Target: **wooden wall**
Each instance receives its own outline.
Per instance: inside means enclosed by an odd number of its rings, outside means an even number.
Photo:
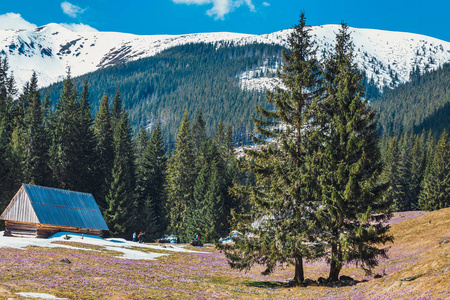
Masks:
[[[97,236],[102,237],[103,232],[100,230],[83,228],[59,226],[42,224],[34,223],[29,223],[10,221],[5,221],[5,230],[4,235],[7,236],[28,237],[47,238],[52,235],[59,232],[70,232],[84,234],[88,234]]]

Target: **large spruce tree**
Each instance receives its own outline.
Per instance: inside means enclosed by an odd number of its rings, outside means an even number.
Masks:
[[[0,210],[3,210],[19,187],[21,182],[16,180],[15,171],[16,162],[10,146],[13,120],[12,110],[14,103],[15,89],[9,87],[14,86],[14,80],[12,76],[8,76],[9,65],[6,57],[5,59],[0,59]]]
[[[193,202],[193,190],[195,179],[193,150],[192,145],[191,129],[188,119],[188,114],[186,110],[177,137],[174,151],[168,162],[167,185],[167,209],[169,221],[168,228],[171,232],[178,235],[181,239],[188,240],[189,238],[186,233],[187,217],[187,209]]]
[[[94,196],[102,212],[103,212],[107,209],[106,198],[109,189],[109,185],[111,178],[114,157],[113,136],[111,114],[109,107],[109,100],[107,95],[103,95],[101,100],[99,109],[95,117],[94,124],[94,134],[96,142],[95,150],[96,154],[95,173],[95,187]]]
[[[166,195],[164,187],[166,176],[166,169],[167,159],[166,152],[159,123],[153,132],[150,140],[145,143],[145,149],[143,149],[142,157],[137,167],[137,183],[136,190],[137,214],[136,230],[145,230],[149,239],[154,239],[159,238],[164,231],[166,226],[165,211],[164,207],[166,200]],[[140,144],[144,144],[146,134],[140,134]]]
[[[96,141],[94,133],[93,122],[91,111],[89,89],[87,79],[85,79],[79,101],[78,110],[79,125],[77,131],[78,135],[78,139],[82,153],[82,157],[81,161],[82,165],[81,167],[84,177],[81,183],[80,189],[90,193],[94,193],[96,189],[95,181],[96,175],[96,168],[95,164],[97,160],[96,145]]]
[[[59,99],[56,105],[56,109],[52,123],[52,143],[50,152],[51,156],[51,168],[53,173],[54,185],[60,188],[83,192],[92,192],[95,188],[92,183],[93,174],[94,150],[94,145],[92,127],[92,121],[90,113],[89,95],[88,91],[87,82],[85,82],[81,98],[77,90],[75,83],[71,77],[69,71],[67,77],[64,81],[64,86]]]
[[[105,212],[105,219],[112,235],[115,236],[126,237],[132,234],[132,226],[135,222],[132,213],[136,204],[135,201],[135,179],[134,152],[130,127],[127,112],[123,111],[121,117],[114,130],[114,160],[109,191],[106,196],[106,200],[107,208]]]
[[[318,106],[317,130],[322,139],[319,144],[321,148],[318,152],[322,168],[319,178],[321,194],[324,206],[322,224],[325,239],[330,245],[330,254],[328,258],[330,263],[329,281],[337,281],[344,262],[355,262],[368,271],[376,265],[379,257],[386,256],[386,249],[382,248],[383,244],[392,240],[392,236],[388,234],[389,227],[380,221],[374,222],[371,218],[371,213],[382,213],[386,212],[390,204],[386,202],[382,196],[386,185],[376,183],[382,168],[377,129],[376,115],[363,95],[362,76],[354,61],[353,45],[347,25],[343,23],[336,37],[337,41],[334,52],[327,60],[325,73],[327,96]]]
[[[77,191],[82,191],[80,188],[84,173],[78,168],[82,165],[83,153],[78,140],[79,136],[78,131],[79,122],[78,105],[78,93],[74,82],[71,77],[69,72],[64,82],[64,86],[56,106],[54,125],[52,136],[51,155],[51,164],[54,180],[54,185],[60,188]]]
[[[26,98],[25,102],[28,103],[25,109],[25,114],[23,117],[24,131],[23,142],[24,148],[23,159],[24,167],[22,180],[25,182],[40,185],[47,185],[51,184],[51,173],[48,162],[49,160],[48,133],[46,130],[44,122],[44,111],[41,102],[38,86],[37,76],[34,71],[27,88],[22,98]]]
[[[265,274],[271,273],[278,264],[292,264],[296,267],[292,284],[299,284],[304,281],[303,258],[314,258],[321,255],[323,244],[319,242],[315,224],[317,220],[315,212],[319,203],[315,186],[315,171],[312,162],[312,151],[311,122],[313,118],[311,109],[313,101],[322,94],[321,85],[321,69],[316,58],[315,47],[305,22],[305,17],[302,12],[299,24],[295,26],[288,40],[288,50],[283,52],[283,60],[282,72],[279,76],[283,84],[275,88],[274,92],[267,92],[267,101],[274,107],[273,111],[257,107],[262,119],[254,119],[257,131],[262,138],[253,138],[260,146],[254,151],[246,151],[247,160],[245,166],[255,174],[256,186],[234,186],[235,195],[250,206],[251,210],[237,215],[235,227],[243,234],[242,238],[236,240],[234,245],[221,246],[233,268],[248,269],[255,263],[267,266]]]

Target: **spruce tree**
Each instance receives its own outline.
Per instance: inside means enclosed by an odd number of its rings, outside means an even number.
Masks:
[[[413,141],[412,136],[409,132],[404,132],[401,136],[399,143],[398,171],[397,177],[398,175],[399,192],[398,197],[395,202],[396,211],[407,211],[411,209],[411,198],[409,198],[409,192],[412,174],[411,171],[412,157],[411,152],[413,147],[412,142]]]
[[[261,119],[253,118],[257,132],[262,138],[254,137],[254,141],[260,145],[258,150],[249,150],[245,152],[248,159],[243,165],[254,174],[256,179],[256,186],[243,186],[237,185],[233,188],[234,194],[252,209],[236,215],[234,228],[242,232],[243,237],[235,240],[235,245],[221,245],[232,268],[249,269],[255,264],[262,264],[267,267],[264,274],[270,274],[278,264],[294,264],[295,271],[292,283],[299,284],[304,281],[303,258],[316,258],[322,254],[322,244],[316,242],[317,233],[314,226],[317,220],[315,213],[319,203],[314,187],[315,181],[310,146],[311,140],[309,124],[313,118],[311,110],[313,101],[322,94],[321,85],[321,70],[316,58],[315,47],[305,23],[305,17],[302,12],[299,24],[295,26],[288,40],[288,50],[283,51],[282,73],[278,74],[283,84],[267,94],[266,100],[273,106],[275,110],[267,110],[257,106]],[[219,144],[223,144],[222,137],[218,137]],[[274,140],[268,144],[267,140]],[[223,132],[223,127],[219,132]]]
[[[223,134],[222,143],[219,143],[215,138],[222,135],[220,131],[224,128],[219,122],[213,141],[213,142],[217,149],[214,153],[216,153],[215,167],[216,167],[220,181],[220,194],[222,198],[221,202],[223,207],[221,208],[222,212],[221,221],[224,225],[218,232],[221,236],[223,231],[229,231],[229,225],[231,222],[231,211],[238,208],[240,204],[236,198],[229,191],[233,184],[233,182],[239,173],[236,160],[233,154],[234,145],[233,144],[233,133],[230,125]]]
[[[27,93],[23,96],[28,104],[25,110],[24,123],[25,128],[24,141],[24,172],[22,180],[25,182],[40,185],[49,185],[51,182],[51,172],[48,163],[49,159],[48,134],[45,127],[44,118],[44,111],[41,104],[40,95],[38,90],[37,77],[34,71],[29,83]]]
[[[422,210],[435,210],[450,207],[450,143],[445,129],[435,147],[434,156],[429,171],[426,177],[424,178],[423,189],[420,196],[419,205]]]
[[[107,209],[106,198],[111,180],[112,170],[114,159],[113,136],[111,121],[111,115],[109,107],[109,100],[107,95],[105,93],[101,100],[99,109],[95,117],[94,124],[94,134],[96,142],[95,150],[96,154],[95,173],[95,187],[94,198],[96,199],[101,211],[103,212]]]
[[[80,183],[80,190],[89,192],[93,194],[96,188],[95,183],[96,170],[95,169],[95,164],[97,160],[96,145],[96,141],[94,133],[93,122],[91,111],[90,99],[87,79],[85,79],[78,107],[78,116],[79,120],[78,133],[78,139],[81,150],[81,159],[79,169],[83,173],[84,177]]]
[[[205,143],[206,149],[202,166],[196,177],[193,192],[193,202],[187,208],[187,219],[186,232],[187,236],[192,237],[199,235],[205,242],[213,242],[222,236],[227,233],[230,212],[225,204],[228,199],[228,189],[231,185],[231,181],[227,186],[227,174],[225,173],[218,146],[210,139]]]
[[[142,155],[141,167],[138,167],[137,176],[137,185],[136,189],[137,193],[138,221],[138,226],[135,230],[145,230],[150,239],[158,239],[164,231],[166,226],[165,213],[164,205],[166,200],[164,185],[166,176],[166,165],[167,159],[166,152],[159,123],[153,132],[150,140],[147,144]],[[143,138],[141,133],[141,138]]]
[[[392,137],[387,139],[387,143],[386,148],[383,154],[383,170],[378,181],[382,184],[386,184],[387,185],[385,193],[384,192],[385,201],[391,204],[391,210],[397,210],[396,204],[401,194],[401,186],[399,174],[398,169],[399,146],[398,137]]]
[[[146,184],[148,180],[145,175],[146,170],[143,161],[144,161],[146,149],[149,147],[149,138],[148,133],[145,127],[142,127],[138,135],[135,143],[136,147],[135,148],[136,152],[135,156],[136,160],[135,164],[136,166],[136,202],[135,209],[132,213],[136,221],[132,226],[135,232],[143,229],[138,227],[142,225],[142,221],[146,216],[145,208],[146,194]]]
[[[200,152],[203,150],[204,152],[203,146],[205,143],[207,139],[206,133],[205,122],[203,119],[203,114],[201,108],[192,127],[192,145],[194,150],[194,154],[196,157],[200,156]]]
[[[166,181],[167,171],[167,157],[166,150],[162,135],[160,123],[158,124],[152,134],[148,150],[149,154],[145,162],[146,168],[151,170],[151,176],[150,181],[151,187],[150,192],[150,196],[146,204],[146,209],[150,210],[152,206],[156,221],[154,225],[147,221],[147,232],[153,232],[155,238],[160,237],[167,227],[167,223],[165,206],[167,197],[164,185]]]
[[[137,170],[141,168],[143,168],[143,163],[144,155],[146,150],[149,145],[149,137],[147,129],[144,127],[142,127],[138,134],[136,141],[136,164]]]
[[[330,255],[328,259],[330,263],[329,281],[337,281],[344,262],[354,262],[369,272],[378,262],[378,257],[386,257],[386,249],[379,246],[391,241],[393,237],[388,234],[389,226],[385,226],[381,221],[374,222],[371,218],[372,213],[386,213],[390,205],[381,197],[386,185],[376,183],[382,168],[381,156],[379,151],[376,115],[363,95],[362,76],[354,62],[353,45],[348,28],[344,22],[336,36],[337,40],[335,50],[326,63],[325,75],[327,92],[326,97],[316,108],[320,111],[318,119],[318,133],[321,138],[320,148],[318,152],[322,167],[319,178],[323,203],[325,210],[323,210],[322,226],[324,230],[324,238],[330,245]]]
[[[198,234],[203,241],[209,241],[205,239],[206,231],[209,230],[207,217],[205,213],[208,209],[207,205],[206,194],[208,190],[210,179],[210,173],[211,169],[209,163],[205,160],[203,160],[203,165],[199,171],[196,177],[193,190],[193,201],[188,206],[186,210],[187,219],[186,230],[186,236],[193,238]]]
[[[13,116],[12,111],[14,103],[15,89],[11,89],[10,87],[13,82],[13,78],[8,76],[9,65],[6,56],[4,59],[0,59],[0,210],[3,210],[7,205],[14,194],[20,186],[21,182],[17,180],[14,175],[16,171],[14,167],[18,164],[14,159],[14,157],[11,146]]]
[[[223,192],[223,179],[220,175],[216,162],[213,162],[210,166],[208,190],[207,188],[205,195],[206,204],[203,216],[206,221],[205,233],[204,234],[205,240],[212,242],[217,240],[226,233],[225,228],[227,228],[227,217],[224,203],[226,198]]]
[[[420,134],[422,135],[416,137],[414,144],[411,151],[411,166],[410,171],[411,177],[408,186],[408,199],[410,199],[411,209],[415,210],[419,208],[418,203],[419,196],[421,191],[421,186],[424,176],[426,159],[425,158],[425,133]]]
[[[115,126],[120,120],[123,108],[122,107],[122,102],[121,95],[119,87],[118,87],[116,91],[115,96],[113,100],[111,111],[111,115],[113,127],[114,128]]]
[[[121,117],[114,130],[114,162],[112,172],[112,176],[109,190],[106,197],[107,209],[105,212],[105,219],[108,225],[111,234],[114,236],[126,237],[132,233],[134,221],[132,214],[135,206],[135,181],[134,152],[130,127],[127,112],[123,111]]]
[[[78,191],[83,191],[84,188],[82,182],[85,174],[80,168],[83,164],[84,154],[79,141],[79,112],[78,93],[75,84],[70,75],[70,70],[64,82],[64,86],[59,99],[56,105],[54,130],[52,135],[51,156],[51,166],[56,186],[63,189]]]
[[[85,80],[82,93],[80,96],[71,77],[69,71],[67,77],[64,81],[64,86],[59,99],[56,105],[56,109],[51,119],[52,139],[52,143],[50,151],[51,157],[51,167],[55,186],[65,189],[83,192],[91,192],[95,191],[95,187],[93,183],[94,174],[94,147],[95,143],[94,139],[90,109],[88,86]]]
[[[187,207],[193,203],[193,188],[195,180],[193,151],[190,125],[188,119],[188,114],[186,110],[176,140],[174,151],[168,162],[167,187],[167,209],[169,221],[168,230],[177,235],[184,240],[188,240],[189,238],[186,233],[187,215]]]

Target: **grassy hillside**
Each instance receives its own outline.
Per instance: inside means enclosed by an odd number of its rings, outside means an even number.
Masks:
[[[175,253],[162,250],[145,250],[168,254],[155,260],[130,260],[117,258],[118,252],[102,247],[95,247],[78,242],[71,244],[79,249],[29,247],[25,250],[4,248],[0,253],[0,297],[22,299],[14,293],[21,292],[39,292],[72,299],[206,299],[406,299],[447,299],[450,292],[450,243],[441,243],[446,240],[450,240],[450,208],[430,213],[410,212],[397,214],[391,223],[395,241],[389,252],[390,259],[381,261],[372,276],[367,276],[357,267],[349,264],[343,268],[342,275],[352,276],[356,281],[339,286],[318,286],[312,282],[306,287],[289,287],[285,284],[293,274],[292,266],[268,276],[261,276],[262,268],[256,268],[247,273],[240,273],[230,269],[222,254],[211,247],[196,248],[202,252],[190,253]],[[327,276],[327,265],[322,261],[306,263],[305,273],[306,277],[313,280]],[[60,261],[64,258],[69,258],[71,265]],[[375,274],[383,275],[380,279],[373,279]],[[71,245],[70,239],[62,244]]]

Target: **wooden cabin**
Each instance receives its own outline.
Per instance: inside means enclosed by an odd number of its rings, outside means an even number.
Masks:
[[[5,236],[14,236],[46,238],[58,232],[68,232],[89,234],[98,236],[102,236],[102,230],[109,230],[95,200],[91,194],[46,187],[38,186],[27,184],[23,184],[0,217],[0,219],[5,220]]]

